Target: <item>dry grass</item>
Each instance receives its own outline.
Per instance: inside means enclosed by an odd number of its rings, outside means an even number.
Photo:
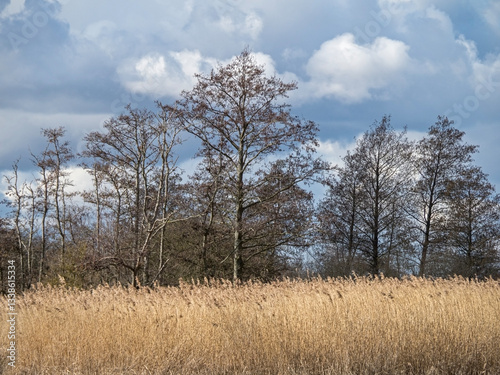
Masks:
[[[430,281],[415,278],[406,280],[357,278],[349,280],[282,281],[270,284],[250,283],[234,287],[228,282],[214,282],[201,285],[183,285],[179,288],[133,289],[102,287],[92,291],[83,291],[43,287],[18,297],[17,308],[19,314],[16,371],[8,371],[3,352],[0,372],[30,374],[465,374],[500,373],[500,284],[495,281],[478,282],[459,279]],[[7,321],[1,318],[0,327],[2,348],[7,344]],[[3,298],[3,311],[7,311],[6,302]]]

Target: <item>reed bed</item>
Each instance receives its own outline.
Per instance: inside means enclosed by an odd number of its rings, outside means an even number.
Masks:
[[[235,286],[226,281],[208,281],[196,284],[183,283],[180,287],[134,289],[104,286],[93,290],[74,290],[64,287],[39,287],[17,298],[17,367],[9,368],[4,352],[1,358],[0,372],[22,374],[299,374],[500,374],[500,284],[495,280],[479,281],[459,278],[432,280],[413,278],[402,280],[383,278],[351,278],[347,279],[317,279],[305,281],[285,280],[267,284],[251,282]],[[7,321],[2,318],[0,326],[2,348],[7,346]],[[7,301],[2,299],[3,311],[7,311]]]

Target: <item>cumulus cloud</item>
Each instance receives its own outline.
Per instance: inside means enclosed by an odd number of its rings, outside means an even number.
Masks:
[[[172,51],[166,54],[152,53],[138,59],[128,60],[117,69],[118,74],[124,87],[131,92],[154,96],[164,96],[177,97],[182,91],[191,89],[196,82],[195,74],[206,74],[219,65],[228,64],[234,56],[230,59],[218,60],[216,58],[203,56],[198,50],[185,50],[181,51]],[[296,75],[289,72],[281,73],[277,71],[275,61],[270,55],[260,52],[251,52],[256,63],[264,67],[266,76],[275,75],[287,82],[297,81]]]
[[[330,96],[347,103],[358,102],[373,97],[374,90],[384,89],[395,83],[409,66],[411,62],[408,52],[409,48],[405,43],[383,37],[377,37],[371,45],[360,45],[356,43],[354,35],[349,33],[345,33],[322,44],[319,50],[314,53],[307,63],[306,70],[310,78],[308,84],[308,92],[316,97]]]
[[[155,53],[144,56],[138,59],[126,61],[117,71],[122,80],[123,85],[130,91],[154,96],[168,96],[175,97],[179,95],[181,91],[190,89],[195,83],[195,74],[206,72],[216,65],[216,59],[203,57],[199,51],[194,51],[184,50],[177,52],[171,52],[165,55]]]

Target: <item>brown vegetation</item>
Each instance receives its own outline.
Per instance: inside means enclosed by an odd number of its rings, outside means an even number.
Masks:
[[[402,281],[383,277],[274,282],[269,284],[251,282],[235,286],[229,282],[207,282],[196,285],[182,283],[180,287],[141,288],[99,287],[94,290],[74,290],[64,287],[39,287],[18,297],[18,356],[14,373],[34,374],[452,374],[500,373],[500,287],[497,281],[471,281],[461,278],[432,280],[411,278]],[[6,318],[0,322],[2,347],[6,346]],[[2,369],[8,368],[3,352]],[[7,311],[6,300],[2,299],[3,311]]]

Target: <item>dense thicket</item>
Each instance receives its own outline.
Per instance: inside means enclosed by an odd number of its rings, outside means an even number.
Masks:
[[[338,166],[330,166],[315,155],[318,129],[315,123],[292,116],[289,106],[282,101],[297,84],[284,82],[275,76],[269,77],[246,50],[226,66],[220,66],[208,75],[196,75],[197,83],[191,91],[183,92],[180,101],[167,105],[158,102],[155,110],[126,107],[124,113],[105,122],[102,130],[86,134],[84,151],[74,156],[62,127],[42,130],[47,146],[40,155],[32,155],[35,180],[20,181],[17,161],[7,178],[9,215],[0,220],[1,271],[9,260],[16,260],[18,286],[25,288],[36,282],[58,282],[63,277],[69,285],[88,286],[106,282],[138,285],[175,284],[181,278],[231,278],[235,281],[252,278],[268,280],[281,276],[299,275],[309,270],[332,276],[355,273],[400,275],[411,274],[443,276],[453,274],[482,277],[499,275],[500,198],[480,168],[472,163],[477,147],[464,144],[463,135],[446,117],[440,117],[421,141],[409,142],[404,131],[394,130],[387,115],[372,124]],[[190,176],[179,168],[180,149],[189,135],[199,140],[200,148],[192,154],[200,163]],[[92,187],[81,191],[69,173],[77,164],[88,172]],[[313,197],[311,183],[327,185],[325,197]]]

